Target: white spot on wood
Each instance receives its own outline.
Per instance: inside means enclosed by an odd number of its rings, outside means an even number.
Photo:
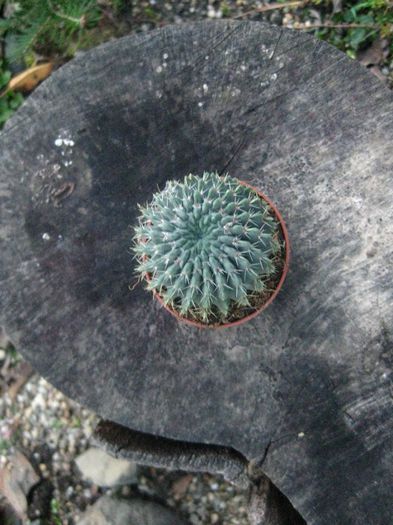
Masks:
[[[207,93],[208,91],[208,86],[207,84],[203,84],[203,89],[204,93]]]
[[[50,236],[49,234],[45,232],[45,233],[42,234],[42,238],[44,241],[48,241],[50,240]]]
[[[64,138],[63,138],[59,136],[54,142],[57,147],[65,146],[72,147],[76,144],[75,143],[72,139]]]
[[[305,435],[305,433],[303,432],[299,432],[298,435],[299,438],[303,438]]]
[[[163,56],[163,58],[164,60],[168,59],[169,56],[168,53],[164,53]]]
[[[355,196],[351,199],[355,207],[359,209],[362,208],[364,202],[363,198],[358,196]]]
[[[271,56],[271,51],[266,45],[262,44],[261,49],[262,53],[269,55],[269,58],[271,58],[272,54]]]
[[[157,67],[156,70],[157,73],[161,73],[163,70],[162,66],[161,65]]]
[[[203,107],[204,103],[202,102],[198,102],[198,106],[201,107]]]

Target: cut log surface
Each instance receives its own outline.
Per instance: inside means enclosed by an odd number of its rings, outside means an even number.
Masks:
[[[78,56],[41,85],[7,125],[0,138],[1,206],[1,324],[26,359],[56,387],[101,415],[134,430],[174,440],[231,447],[248,459],[261,462],[263,471],[289,499],[310,525],[384,525],[391,523],[393,474],[393,267],[393,95],[363,67],[334,48],[305,34],[257,23],[227,21],[175,26],[111,42]],[[139,203],[143,204],[170,179],[180,179],[188,173],[200,174],[205,170],[225,171],[259,188],[274,201],[286,220],[293,249],[289,275],[275,302],[254,320],[233,329],[203,330],[177,323],[135,280],[135,263],[129,251]]]

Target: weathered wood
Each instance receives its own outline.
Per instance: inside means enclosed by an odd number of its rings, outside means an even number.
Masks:
[[[171,440],[134,431],[110,421],[100,421],[95,430],[92,437],[93,443],[115,457],[133,461],[139,464],[174,470],[185,470],[195,472],[210,472],[223,475],[225,479],[240,488],[249,490],[249,513],[250,525],[305,525],[304,521],[286,498],[270,481],[263,473],[258,462],[247,462],[246,458],[231,448]]]
[[[263,470],[310,524],[385,524],[391,521],[391,488],[393,480],[392,307],[393,95],[362,67],[328,45],[309,36],[258,23],[216,22],[174,27],[109,43],[74,59],[41,85],[12,119],[1,137],[1,284],[2,324],[24,356],[57,387],[103,416],[135,430],[181,441],[213,444],[236,449],[249,460],[261,461]],[[228,172],[262,189],[278,206],[288,224],[293,250],[291,269],[282,292],[267,311],[242,327],[220,331],[203,331],[178,324],[139,286],[133,287],[133,262],[128,250],[137,207],[168,180],[207,169]]]
[[[252,484],[250,494],[248,505],[248,510],[250,525],[306,525],[306,523],[293,508],[289,502],[277,488],[272,484],[268,478],[262,476],[257,482]]]
[[[93,441],[95,445],[103,449],[114,457],[119,457],[130,460],[142,465],[153,466],[159,468],[168,468],[172,470],[186,470],[194,472],[212,472],[220,474],[228,481],[239,487],[244,489],[249,487],[250,483],[248,472],[248,461],[240,454],[232,448],[194,443],[188,443],[154,436],[134,431],[110,421],[100,421],[93,435]]]

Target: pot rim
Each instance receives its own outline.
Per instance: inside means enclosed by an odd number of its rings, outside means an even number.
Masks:
[[[266,201],[276,216],[280,224],[285,244],[285,255],[283,268],[281,276],[276,288],[272,294],[266,302],[253,312],[242,318],[232,322],[218,324],[205,324],[201,322],[186,318],[165,304],[162,298],[156,290],[152,291],[155,299],[171,314],[179,321],[198,328],[209,329],[218,329],[238,326],[243,324],[255,317],[269,306],[274,300],[280,291],[288,273],[290,258],[290,247],[288,231],[284,220],[276,205],[262,192],[253,186],[239,179],[239,183],[249,188],[257,193],[262,199]],[[150,276],[146,275],[146,280],[150,282]]]

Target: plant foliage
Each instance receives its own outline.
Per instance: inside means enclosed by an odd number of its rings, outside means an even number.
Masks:
[[[10,117],[23,101],[23,97],[20,93],[16,93],[7,90],[8,83],[11,78],[11,74],[6,67],[4,63],[0,59],[0,129],[8,119]]]
[[[72,45],[78,47],[74,40],[81,36],[85,30],[97,23],[100,17],[100,11],[95,0],[19,0],[13,13],[9,18],[0,21],[0,35],[9,32],[15,36],[15,40],[7,57],[11,61],[18,61],[33,48],[45,51],[50,48],[50,54],[57,52],[66,56],[73,53],[74,49]]]
[[[390,45],[391,50],[393,51],[393,43],[392,39],[393,31],[393,5],[391,0],[373,0],[345,1],[336,3],[331,1],[311,0],[310,4],[316,6],[321,12],[326,25],[315,32],[318,37],[328,41],[333,45],[347,52],[352,58],[356,58],[357,52],[361,49],[365,48],[377,38],[386,38],[391,40]],[[334,5],[339,5],[340,7],[332,12]]]
[[[139,225],[135,228],[134,251],[139,262],[137,270],[142,277],[147,277],[147,289],[158,292],[166,304],[188,318],[194,318],[206,323],[214,319],[224,322],[235,307],[250,307],[250,297],[266,292],[266,282],[276,272],[275,257],[281,248],[278,239],[279,224],[270,207],[256,192],[228,175],[222,177],[215,173],[205,173],[200,177],[189,175],[181,182],[169,181],[163,191],[155,194],[151,202],[145,207],[140,207]]]

